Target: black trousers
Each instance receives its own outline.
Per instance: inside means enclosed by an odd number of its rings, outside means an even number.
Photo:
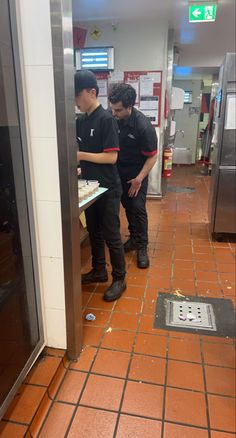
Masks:
[[[126,182],[131,178],[125,178],[120,174],[122,184],[123,192],[121,199],[122,204],[125,209],[126,214],[128,222],[128,227],[131,237],[135,240],[138,249],[146,248],[148,244],[148,221],[146,207],[146,199],[148,183],[148,176],[142,182],[142,184],[137,196],[132,198],[128,197],[128,191],[131,185]]]
[[[120,233],[120,223],[119,214],[120,206],[121,190],[117,189],[110,189],[105,193],[92,205],[85,211],[87,226],[90,238],[92,254],[92,267],[97,270],[103,270],[106,268],[105,253],[105,242],[108,247],[110,255],[110,260],[112,267],[112,276],[114,280],[124,279],[125,275],[125,262],[124,251]]]

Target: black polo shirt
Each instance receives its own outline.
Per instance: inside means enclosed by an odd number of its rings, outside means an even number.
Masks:
[[[118,121],[119,131],[120,152],[118,162],[118,170],[121,176],[132,178],[136,177],[141,170],[147,159],[148,158],[157,154],[157,139],[156,132],[150,121],[145,115],[135,108],[133,108],[131,115],[128,120],[122,120]]]
[[[100,153],[114,151],[119,151],[119,145],[118,126],[116,121],[108,111],[107,111],[100,105],[89,115],[85,114],[80,114],[76,121],[76,129],[77,139],[80,151],[94,153]],[[81,161],[80,166],[81,164],[82,178],[89,180],[98,180],[101,186],[108,188],[120,187],[120,180],[116,165],[110,164],[99,164],[86,161]]]

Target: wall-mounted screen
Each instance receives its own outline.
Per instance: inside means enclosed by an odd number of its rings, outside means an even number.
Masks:
[[[109,71],[114,69],[114,47],[92,47],[88,48],[83,48],[79,50],[76,50],[75,58],[76,64],[76,70],[81,70],[104,71]]]
[[[184,103],[186,103],[191,104],[192,102],[192,91],[185,91],[184,94]]]

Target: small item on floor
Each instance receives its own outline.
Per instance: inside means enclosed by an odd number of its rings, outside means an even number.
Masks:
[[[94,314],[90,313],[86,315],[85,318],[85,319],[89,321],[93,321],[97,318],[96,317]]]
[[[176,289],[174,295],[175,295],[179,297],[184,297],[186,296],[182,294],[180,289]]]
[[[197,320],[197,318],[194,314],[190,313],[187,314],[187,319],[191,321],[196,320]]]
[[[184,315],[179,315],[179,319],[183,321],[186,321],[186,317],[182,316]]]
[[[112,328],[110,326],[106,331],[106,333],[111,333],[112,332]]]

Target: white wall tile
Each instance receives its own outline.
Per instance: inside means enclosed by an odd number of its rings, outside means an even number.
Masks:
[[[56,138],[56,127],[55,108],[54,87],[53,70],[52,66],[25,66],[25,75],[27,91],[28,111],[31,137],[52,137]]]
[[[50,347],[67,349],[66,348],[66,331],[65,312],[66,311],[62,310],[46,308],[45,311],[46,315],[47,327],[47,336],[46,345]]]
[[[25,65],[52,65],[52,51],[50,19],[50,0],[42,0],[38,1],[34,0],[20,0],[19,4],[20,6],[21,23],[22,33],[22,38],[24,50],[24,61]]]
[[[64,286],[64,275],[63,260],[59,258],[54,258],[42,257],[41,262],[43,277],[43,281],[44,297],[45,307],[49,308],[60,309],[65,309]]]
[[[36,201],[37,211],[37,215],[39,235],[40,251],[42,257],[54,257],[63,258],[62,236],[61,215],[61,206],[59,202],[43,201]]]
[[[58,156],[57,143],[56,139],[52,138],[32,138],[31,143],[32,153],[33,167],[35,186],[35,192],[37,200],[60,201],[59,173],[58,164]]]

